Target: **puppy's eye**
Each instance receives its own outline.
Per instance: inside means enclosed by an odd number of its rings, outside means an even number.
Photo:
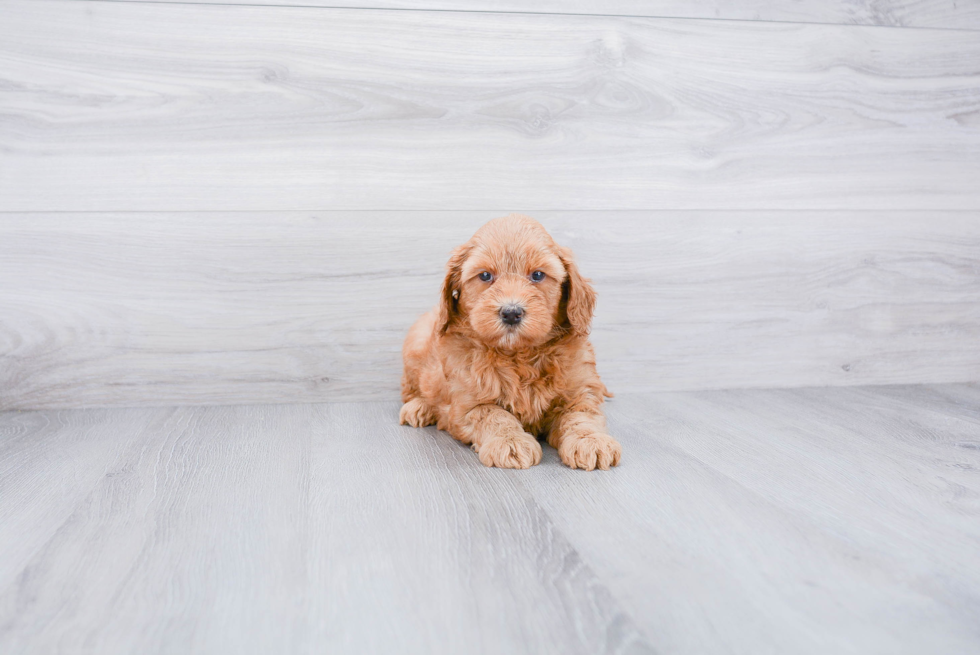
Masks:
[[[535,282],[539,282],[545,279],[546,275],[543,271],[538,270],[533,272],[530,276],[531,281]]]
[[[493,276],[489,271],[484,271],[479,274],[480,281],[489,282],[493,280]]]

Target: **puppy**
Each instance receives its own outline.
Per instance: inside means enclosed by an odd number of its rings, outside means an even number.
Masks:
[[[417,428],[433,424],[474,449],[485,466],[525,469],[540,462],[542,451],[537,436],[545,436],[568,467],[590,470],[618,465],[622,446],[607,433],[602,407],[604,396],[611,396],[597,374],[593,349],[587,338],[595,304],[595,291],[579,272],[569,249],[557,245],[541,225],[528,217],[515,214],[488,222],[466,243],[452,252],[438,307],[421,317],[409,331],[403,347],[404,368],[400,422]]]

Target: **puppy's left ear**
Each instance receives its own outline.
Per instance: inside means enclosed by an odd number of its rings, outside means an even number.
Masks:
[[[586,336],[589,332],[596,302],[596,294],[588,279],[582,277],[574,261],[572,251],[568,248],[559,246],[558,254],[567,273],[567,277],[562,286],[562,306],[565,317],[574,334]]]
[[[447,264],[447,273],[443,285],[438,321],[439,332],[445,333],[454,320],[459,316],[459,300],[461,292],[461,271],[463,263],[471,250],[468,243],[455,248]]]

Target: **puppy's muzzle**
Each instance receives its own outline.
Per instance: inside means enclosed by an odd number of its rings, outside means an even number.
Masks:
[[[509,326],[515,326],[520,323],[524,315],[524,309],[518,305],[511,304],[501,307],[499,314],[502,322]]]

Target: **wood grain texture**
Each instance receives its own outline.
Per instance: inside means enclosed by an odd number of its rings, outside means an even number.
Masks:
[[[607,406],[611,430],[624,444],[624,462],[616,470],[588,474],[564,468],[548,446],[542,464],[527,471],[485,470],[471,451],[437,430],[397,426],[397,403],[5,412],[0,420],[0,652],[199,653],[223,652],[492,653],[975,653],[980,645],[975,615],[980,602],[980,479],[980,386],[943,386],[624,394]]]
[[[791,2],[774,2],[770,0],[700,0],[696,3],[685,0],[537,0],[530,2],[521,0],[369,0],[179,0],[209,4],[268,5],[378,9],[581,14],[793,22],[904,27],[928,27],[962,29],[980,29],[980,3],[949,0],[797,0]],[[145,0],[122,0],[139,2]]]
[[[58,424],[61,441],[73,447],[97,415],[103,430],[117,430],[114,449],[92,441],[90,459],[103,455],[92,473],[80,460],[77,473],[97,480],[74,494],[75,507],[52,528],[27,530],[37,544],[25,557],[8,558],[11,549],[24,551],[10,522],[0,525],[0,646],[2,652],[195,653],[462,653],[651,653],[645,638],[515,478],[482,467],[470,451],[450,440],[399,427],[388,405],[270,406],[80,413],[0,415],[0,470],[17,472],[22,494],[0,494],[0,511],[17,519],[51,513],[48,487],[62,485],[30,434],[33,424]],[[131,437],[135,416],[140,437]]]
[[[188,4],[3,0],[0,51],[4,71],[0,97],[0,211],[153,210],[487,209],[505,204],[531,210],[687,209],[980,209],[980,40],[971,32],[746,22],[584,16],[355,10]]]
[[[164,214],[7,214],[0,217],[0,408],[18,408],[397,399],[401,369],[400,346],[410,324],[436,302],[448,253],[498,212],[359,212]],[[570,246],[600,295],[592,335],[602,376],[613,391],[970,381],[980,379],[980,281],[980,222],[973,213],[735,212],[544,212],[536,214],[560,244]]]
[[[624,445],[624,466],[598,484],[583,484],[557,463],[557,455],[549,449],[543,467],[523,480],[579,551],[648,632],[660,637],[653,645],[664,652],[975,653],[980,635],[975,619],[980,600],[980,570],[975,565],[980,546],[980,452],[972,445],[980,434],[980,394],[975,386],[893,390],[823,389],[681,393],[622,397],[609,403],[610,430]],[[955,403],[934,403],[934,396],[963,398]]]

